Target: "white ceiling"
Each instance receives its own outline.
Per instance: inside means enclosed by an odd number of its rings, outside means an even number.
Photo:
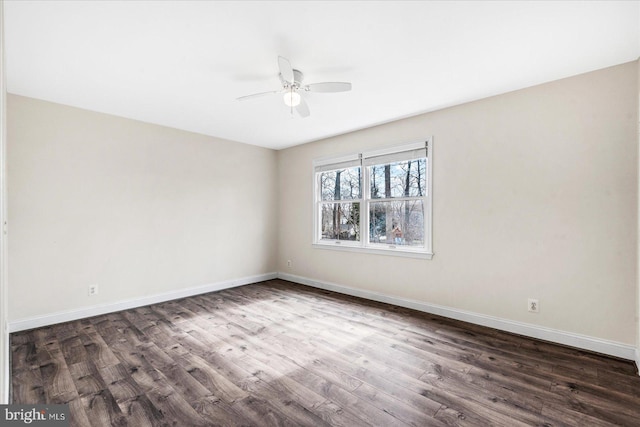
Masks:
[[[228,139],[278,149],[316,140],[437,109],[638,59],[640,52],[640,7],[637,1],[467,2],[340,2],[238,1],[234,2],[176,1],[5,1],[5,42],[8,92]],[[311,116],[303,119],[291,115],[278,95],[239,102],[235,98],[252,93],[279,89],[277,56],[282,55],[305,74],[305,82],[348,81],[354,85],[350,93],[306,94]]]

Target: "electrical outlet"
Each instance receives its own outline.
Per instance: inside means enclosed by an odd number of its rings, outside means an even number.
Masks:
[[[528,299],[528,311],[531,312],[538,313],[539,311],[539,303],[538,299],[530,299],[532,298]]]
[[[287,260],[287,266],[290,270],[292,267],[292,260]]]
[[[99,289],[97,284],[93,284],[88,286],[88,296],[93,296],[98,294],[99,293]]]

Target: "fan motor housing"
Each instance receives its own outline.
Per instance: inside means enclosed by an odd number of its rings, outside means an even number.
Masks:
[[[304,76],[304,74],[300,71],[296,69],[293,69],[294,81],[292,82],[294,86],[299,87],[301,87]],[[279,77],[280,79],[283,84],[287,83],[283,78],[281,73],[280,72]]]

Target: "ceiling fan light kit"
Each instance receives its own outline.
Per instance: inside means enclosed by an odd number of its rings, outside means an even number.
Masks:
[[[278,91],[263,92],[244,96],[236,99],[242,101],[267,95],[276,94],[283,94],[283,99],[286,106],[291,107],[293,113],[293,106],[300,117],[304,118],[310,115],[309,109],[302,95],[306,92],[331,93],[350,91],[352,86],[347,82],[324,82],[305,85],[301,84],[305,75],[299,70],[293,69],[288,59],[280,56],[278,59],[279,71],[279,78],[282,85],[282,89]]]
[[[295,91],[292,90],[288,92],[285,92],[284,97],[284,104],[290,107],[294,107],[300,104],[301,100],[301,96]]]

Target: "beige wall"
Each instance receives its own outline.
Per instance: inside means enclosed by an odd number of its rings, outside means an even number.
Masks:
[[[8,96],[8,166],[10,234],[9,269],[10,320],[14,320],[111,303],[275,271],[276,211],[276,155],[274,151],[13,95]],[[89,284],[99,284],[99,295],[88,298],[87,291]]]
[[[278,270],[311,279],[424,302],[633,345],[637,343],[636,303],[638,163],[637,112],[637,61],[340,136],[278,152],[280,197]],[[312,249],[312,159],[395,144],[434,136],[434,257],[432,261]],[[540,313],[534,314],[526,311],[527,297],[540,299]],[[293,260],[293,269],[286,268],[287,259]]]

